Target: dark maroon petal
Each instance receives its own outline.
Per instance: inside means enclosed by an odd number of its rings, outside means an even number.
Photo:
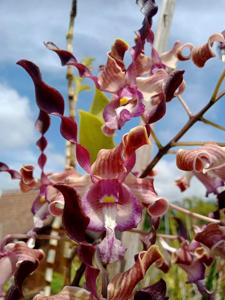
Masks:
[[[152,21],[153,16],[157,13],[158,9],[158,7],[155,2],[155,0],[136,0],[136,3],[140,6],[141,10],[145,17],[142,23],[142,27],[139,30],[140,35],[142,40],[148,39],[147,40],[151,43],[153,43],[154,37],[154,35],[151,29]]]
[[[167,79],[165,84],[164,91],[167,103],[168,102],[174,97],[175,90],[176,91],[182,82],[183,81],[183,77],[184,71],[182,70],[176,70],[172,72],[169,75],[168,79]]]
[[[24,299],[22,288],[23,283],[24,281],[28,276],[30,274],[38,267],[38,263],[36,262],[28,261],[24,261],[20,263],[19,267],[16,272],[14,276],[14,284],[9,290],[6,295],[5,300],[19,300]]]
[[[89,223],[89,219],[84,213],[80,205],[80,201],[79,197],[74,189],[68,186],[64,185],[54,185],[54,187],[58,189],[63,195],[64,196],[65,204],[62,218],[63,224],[68,235],[71,239],[80,242],[85,241],[85,231]]]
[[[92,79],[98,88],[98,86],[97,77],[92,75],[89,69],[83,64],[78,62],[76,58],[75,58],[73,54],[66,50],[59,49],[54,43],[50,42],[46,42],[45,45],[49,50],[53,51],[57,54],[61,61],[61,63],[63,66],[68,65],[74,66],[78,71],[80,76],[83,77],[88,77]]]
[[[77,125],[75,121],[70,117],[61,116],[61,122],[60,131],[63,137],[67,140],[75,144],[77,141]]]
[[[218,208],[220,209],[224,209],[225,207],[225,191],[223,191],[217,195],[218,203]]]
[[[45,137],[43,135],[36,143],[36,144],[42,152],[43,150],[44,152],[44,150],[47,146],[47,141]]]
[[[165,115],[166,111],[166,103],[164,99],[161,99],[159,103],[159,104],[153,106],[151,110],[149,112],[147,108],[143,116],[146,124],[150,124],[155,122],[159,120]],[[156,97],[161,97],[161,95],[156,95]]]
[[[78,248],[77,251],[78,254],[80,259],[84,264],[88,266],[93,266],[92,261],[96,248],[91,244],[85,243],[81,243]]]
[[[90,157],[89,153],[86,148],[85,148],[79,144],[77,144],[76,147],[76,154],[77,160],[79,164],[86,172],[90,174],[91,172],[91,168]]]
[[[36,121],[35,126],[38,131],[42,134],[45,134],[49,128],[50,124],[50,119],[49,115],[45,112],[41,110],[40,109],[39,115]]]
[[[165,300],[169,298],[167,297],[166,296],[166,282],[162,279],[160,280],[154,284],[140,290],[135,293],[134,300]]]
[[[174,217],[174,218],[176,222],[176,227],[179,238],[180,237],[185,238],[183,239],[187,240],[189,239],[189,235],[187,229],[185,225],[181,219],[177,217]]]
[[[21,60],[17,62],[17,64],[23,67],[28,73],[31,77],[33,81],[35,87],[36,101],[39,108],[44,111],[48,114],[52,114],[50,113],[56,114],[63,115],[64,111],[64,100],[61,94],[55,89],[49,86],[43,81],[42,82],[40,71],[38,67],[33,63],[29,61],[25,60]]]
[[[96,288],[97,282],[96,284],[97,278],[98,276],[100,271],[96,268],[87,266],[85,273],[86,285],[87,290],[91,292],[93,298],[92,299],[92,300],[96,300],[99,299],[97,292],[97,286]]]
[[[43,153],[42,152],[38,159],[38,164],[41,169],[41,171],[44,167],[46,163],[47,159],[46,155]]]
[[[91,292],[92,295],[98,299],[96,284],[96,281],[99,274],[99,269],[93,267],[92,261],[95,253],[96,248],[93,245],[85,243],[81,243],[78,248],[78,254],[81,261],[86,265],[85,276],[86,282],[86,286],[87,290]]]
[[[136,0],[136,3],[140,6],[141,10],[141,11],[148,19],[153,17],[157,12],[158,11],[158,7],[155,2],[155,0]]]
[[[46,42],[43,44],[47,47],[46,48],[57,53],[61,61],[61,63],[63,66],[68,64],[71,63],[77,63],[77,60],[71,52],[64,50],[59,49],[53,42]]]
[[[8,165],[7,165],[4,163],[0,162],[0,172],[6,172],[10,175],[12,179],[21,179],[21,174],[17,171],[9,168]]]
[[[197,233],[195,237],[195,240],[203,244],[209,248],[211,249],[211,248],[219,242],[223,240],[225,240],[225,234],[223,228],[217,224],[208,224],[208,225],[204,227],[204,229],[200,232]]]

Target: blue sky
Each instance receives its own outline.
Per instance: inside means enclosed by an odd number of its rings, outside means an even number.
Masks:
[[[0,160],[17,169],[25,163],[36,164],[38,152],[34,145],[38,135],[35,131],[33,125],[38,112],[34,104],[33,84],[27,74],[15,63],[20,59],[32,60],[41,68],[43,77],[47,83],[55,87],[66,97],[66,90],[65,69],[61,67],[57,57],[43,47],[43,41],[52,41],[62,48],[66,45],[65,36],[68,25],[68,18],[70,10],[70,1],[52,0],[0,0],[0,33],[1,37],[0,60],[0,138],[1,142],[0,153]],[[143,17],[134,0],[116,0],[112,1],[94,0],[78,0],[78,14],[75,25],[74,51],[78,60],[90,55],[95,58],[94,68],[97,72],[97,66],[106,62],[106,54],[116,38],[124,38],[132,47],[135,30],[139,28]],[[168,48],[177,40],[185,42],[191,42],[197,45],[204,43],[212,33],[224,31],[224,22],[225,0],[212,1],[200,0],[178,0],[176,6]],[[185,77],[187,86],[184,97],[194,112],[198,110],[209,98],[218,77],[224,67],[223,63],[217,59],[213,59],[201,70],[189,63],[182,64],[186,70]],[[170,155],[158,167],[158,176],[156,180],[158,191],[173,200],[178,199],[180,196],[173,182],[180,172],[175,169],[174,156]],[[156,125],[156,131],[164,144],[184,123],[186,118],[179,104],[175,99],[170,103],[166,117]],[[57,121],[53,121],[52,130],[48,132],[49,144],[47,152],[49,158],[47,168],[51,171],[59,171],[63,169],[64,161],[64,140],[59,137]],[[185,136],[184,140],[206,140],[225,141],[225,133],[217,131],[208,127],[196,126]],[[222,110],[224,101],[223,99],[220,104],[216,105],[208,115],[211,120],[225,125],[224,114]],[[0,174],[0,189],[6,189],[16,187],[7,174]],[[83,93],[79,99],[78,108],[87,108],[90,103],[92,95],[91,93]],[[204,189],[195,181],[192,189],[184,195],[191,195],[195,194],[204,195]],[[157,25],[157,15],[154,19],[154,29]],[[161,1],[156,1],[160,6]]]

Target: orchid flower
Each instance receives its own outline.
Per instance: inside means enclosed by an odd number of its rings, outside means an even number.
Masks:
[[[46,47],[56,53],[60,58],[62,65],[72,65],[78,69],[80,76],[91,78],[98,89],[108,92],[112,94],[112,99],[108,105],[104,108],[103,116],[105,123],[103,127],[103,131],[106,135],[110,135],[114,134],[116,130],[121,128],[124,124],[132,118],[141,116],[145,123],[148,124],[156,121],[163,117],[165,110],[166,101],[170,101],[174,96],[182,92],[184,88],[183,79],[183,71],[171,71],[169,61],[173,59],[174,53],[181,53],[184,46],[180,44],[171,52],[165,53],[161,58],[153,46],[153,32],[151,31],[152,19],[156,13],[158,8],[153,0],[147,1],[137,1],[144,15],[143,27],[136,34],[135,46],[131,50],[132,62],[127,68],[124,62],[124,57],[128,49],[128,45],[120,39],[116,40],[108,54],[106,65],[101,66],[99,75],[95,76],[69,52],[58,48],[54,43],[50,42],[45,43]],[[152,54],[150,58],[144,55],[144,49],[145,41],[150,42],[152,49]],[[184,60],[191,57],[187,57],[180,55]],[[168,65],[164,64],[163,58]]]
[[[224,227],[221,226],[217,224],[208,224],[201,230],[197,232],[196,237],[195,235],[195,240],[201,243],[210,249],[210,255],[213,256],[219,256],[225,259],[225,234]]]
[[[35,270],[44,256],[43,250],[38,250],[29,248],[24,242],[13,242],[5,244],[6,239],[1,242],[0,249],[0,271],[1,269],[0,278],[0,295],[2,295],[3,291],[2,289],[4,284],[20,269],[20,273],[23,273],[23,267],[26,277],[30,273],[26,271],[27,269],[25,264],[29,263],[32,265],[31,269]],[[18,292],[22,293],[21,292],[21,287],[15,287],[20,289]],[[11,294],[17,291],[10,291],[9,291]],[[13,299],[13,297],[10,297],[6,299]],[[22,285],[22,280],[20,280],[20,281]]]
[[[80,204],[84,213],[90,220],[87,226],[87,230],[106,232],[106,235],[97,248],[104,263],[110,263],[123,257],[125,250],[121,243],[116,237],[115,230],[123,231],[135,228],[141,219],[142,207],[147,206],[149,213],[155,216],[160,216],[165,213],[168,207],[168,203],[166,199],[158,197],[154,190],[152,178],[140,179],[136,178],[131,172],[135,162],[135,150],[149,142],[148,138],[148,134],[144,126],[138,126],[130,131],[123,139],[122,143],[113,149],[104,149],[100,150],[95,162],[90,167],[89,157],[88,152],[83,149],[80,145],[77,145],[77,159],[80,164],[90,175],[84,175],[80,177],[74,176],[68,177],[67,185],[75,189],[80,197]]]
[[[177,181],[178,186],[184,190],[189,186],[190,179],[194,175],[204,184],[207,190],[207,194],[212,193],[218,194],[218,188],[224,185],[225,175],[224,177],[225,163],[225,152],[224,147],[221,147],[216,144],[206,144],[198,149],[192,150],[179,150],[177,154],[177,166],[182,170],[187,171],[186,176],[181,179]]]
[[[172,258],[172,262],[177,264],[186,272],[188,279],[188,283],[195,283],[199,291],[203,295],[207,295],[209,299],[214,299],[214,294],[210,292],[205,288],[203,280],[205,275],[206,266],[210,265],[212,261],[212,258],[202,246],[200,243],[195,241],[189,242],[187,240],[183,240],[179,249],[172,247],[165,242],[165,240],[161,239],[161,243],[164,249],[170,253]]]

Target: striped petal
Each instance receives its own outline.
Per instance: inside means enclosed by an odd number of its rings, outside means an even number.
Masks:
[[[99,151],[96,161],[93,164],[91,168],[93,174],[101,178],[106,179],[119,179],[121,182],[133,166],[129,166],[129,161],[135,153],[136,150],[142,146],[150,143],[148,136],[150,132],[148,128],[144,126],[138,126],[129,131],[129,133],[123,136],[122,143],[116,147],[112,149],[103,149]]]
[[[130,175],[126,178],[125,182],[129,187],[134,195],[138,198],[141,203],[148,208],[148,213],[153,217],[157,217],[161,216],[165,214],[168,208],[168,203],[167,199],[165,199],[157,195],[154,189],[153,183],[153,179],[149,177],[142,178],[138,178],[131,174],[128,174]]]
[[[183,170],[201,172],[206,172],[211,169],[216,168],[225,163],[225,150],[221,147],[216,144],[207,144],[198,149],[192,150],[179,150],[177,154],[177,167]]]
[[[198,149],[192,150],[179,150],[177,154],[177,166],[181,169],[187,171],[192,171],[197,177],[205,186],[207,189],[207,194],[212,193],[210,192],[217,193],[217,189],[224,184],[225,176],[225,152],[224,148],[219,146],[216,144],[207,144]]]
[[[215,57],[216,55],[214,51],[213,52],[213,47],[214,43],[220,44],[219,43],[225,44],[225,37],[220,33],[216,33],[212,35],[209,38],[207,43],[198,47],[194,47],[192,51],[192,59],[195,64],[199,67],[204,67],[205,63],[211,58]]]
[[[125,67],[123,61],[124,55],[128,48],[128,45],[123,41],[119,39],[118,38],[113,45],[111,50],[108,54],[108,59],[106,65],[102,67],[102,70],[98,80],[101,89],[109,92],[114,93],[116,92],[125,85]]]
[[[157,266],[164,271],[168,270],[167,264],[165,263],[157,246],[153,245],[147,251],[143,251],[139,253],[136,261],[134,265],[128,270],[115,276],[111,281],[108,286],[108,300],[120,300],[129,299],[132,295],[134,289],[138,282],[144,278],[146,272],[150,266],[155,262]]]

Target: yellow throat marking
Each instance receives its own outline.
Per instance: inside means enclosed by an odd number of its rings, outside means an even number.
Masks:
[[[120,97],[120,106],[126,105],[129,101],[130,100],[126,97],[122,97],[121,99]]]
[[[115,203],[116,202],[116,198],[115,200],[114,196],[107,196],[109,195],[105,196],[102,198],[102,203]]]
[[[41,196],[39,200],[41,204],[42,203],[45,203],[46,199],[45,200],[45,196]]]

